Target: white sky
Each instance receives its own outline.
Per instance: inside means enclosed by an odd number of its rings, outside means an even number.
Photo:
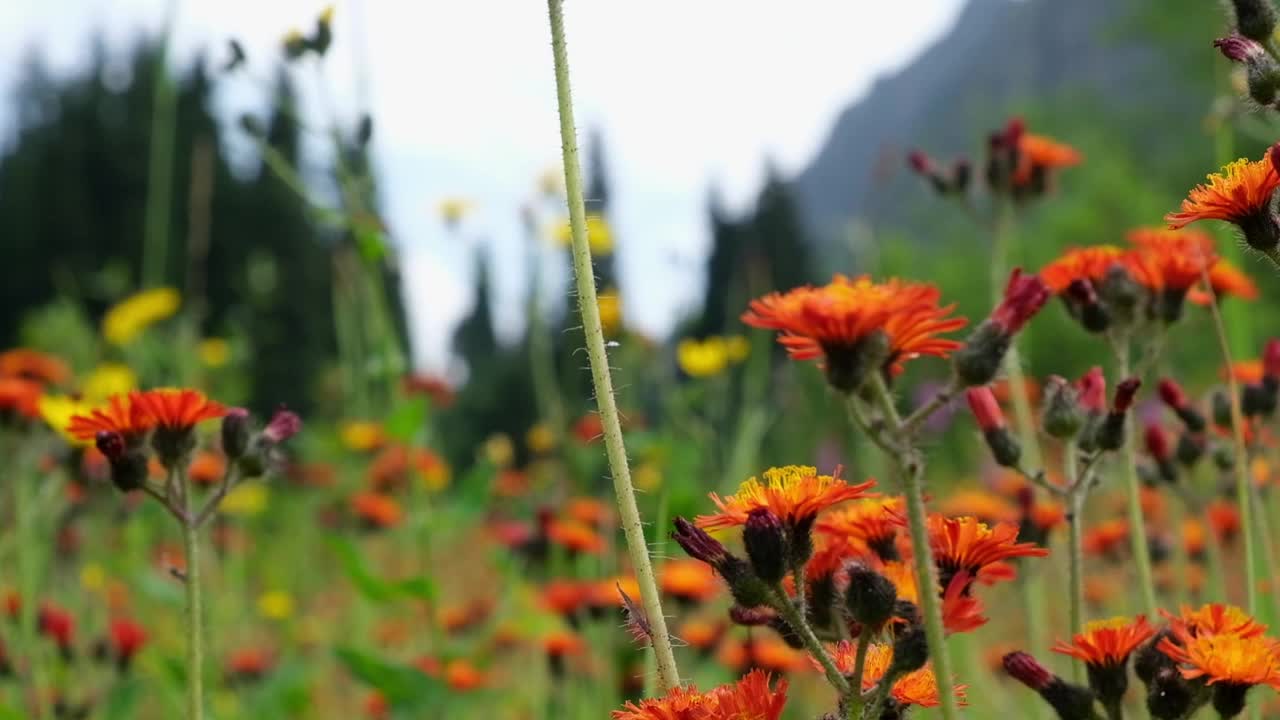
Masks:
[[[733,206],[751,201],[768,157],[786,174],[801,169],[821,143],[840,110],[865,91],[874,77],[901,66],[952,23],[962,0],[916,0],[902,3],[838,0],[568,0],[565,12],[580,137],[597,127],[605,137],[613,190],[612,220],[619,245],[625,313],[630,323],[649,334],[665,334],[683,310],[697,305],[708,238],[706,205],[709,188],[716,183]],[[337,0],[335,20],[336,41],[323,73],[333,104],[352,117],[367,105],[375,118],[375,149],[388,221],[403,254],[418,365],[442,369],[452,326],[469,305],[470,250],[478,243],[489,245],[497,262],[499,328],[509,333],[520,327],[526,258],[517,216],[542,172],[558,166],[560,148],[545,3],[535,0]],[[156,31],[162,24],[167,0],[0,0],[0,89],[9,90],[25,53],[38,46],[57,70],[82,63],[92,29],[106,28],[109,45],[121,47],[139,30]],[[313,0],[178,0],[174,43],[181,58],[203,49],[220,61],[228,36],[242,40],[259,75],[265,76],[281,35],[292,27],[308,28],[324,3]],[[475,206],[460,235],[445,232],[436,210],[444,197],[467,197]],[[229,118],[261,101],[259,89],[242,78],[219,95]],[[312,90],[320,85],[311,73],[299,74]],[[561,212],[542,205],[548,223]]]

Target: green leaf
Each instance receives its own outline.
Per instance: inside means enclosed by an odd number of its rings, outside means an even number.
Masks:
[[[337,556],[342,567],[347,576],[365,598],[380,604],[388,602],[396,596],[395,587],[373,575],[366,566],[358,548],[351,540],[344,538],[330,538],[328,542],[330,547]]]
[[[107,720],[125,720],[136,716],[135,708],[139,695],[139,686],[136,681],[126,680],[113,686],[107,696],[104,706],[103,717]],[[0,713],[0,718],[5,717]]]
[[[427,417],[427,402],[425,397],[415,397],[395,408],[383,423],[386,434],[405,443],[409,443],[413,441],[425,425]]]
[[[361,681],[377,690],[393,708],[402,709],[421,706],[441,695],[439,681],[412,667],[391,663],[353,648],[335,648],[335,655],[348,672]]]
[[[366,227],[358,227],[355,233],[356,244],[363,259],[367,262],[372,262],[382,259],[386,253],[386,246],[381,233],[374,229]]]
[[[425,577],[418,577],[400,581],[394,585],[398,594],[429,602],[433,601],[438,597],[437,586],[431,578]]]

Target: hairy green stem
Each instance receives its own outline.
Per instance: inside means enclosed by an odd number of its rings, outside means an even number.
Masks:
[[[586,230],[582,177],[579,163],[562,8],[563,0],[547,0],[551,29],[566,191],[571,229],[573,267],[588,356],[603,432],[605,447],[619,507],[620,517],[641,596],[642,605],[649,621],[659,680],[659,690],[664,692],[680,685],[679,675],[650,559],[645,542],[644,531],[631,479],[604,341],[593,268]]]
[[[840,672],[834,661],[812,629],[797,605],[778,588],[774,588],[769,591],[774,609],[778,611],[783,620],[794,630],[804,644],[806,649],[822,667],[828,681],[842,697],[848,697],[851,691],[849,682]]]
[[[1083,513],[1088,484],[1086,478],[1077,476],[1076,447],[1073,441],[1065,449],[1064,469],[1068,480],[1072,484],[1068,499],[1068,512],[1069,532],[1070,621],[1069,636],[1082,632],[1084,621],[1083,530],[1084,522]],[[1072,660],[1073,679],[1078,683],[1084,682],[1084,666],[1079,660]]]
[[[893,456],[902,483],[908,511],[908,525],[912,544],[915,575],[928,646],[940,688],[941,713],[944,720],[954,720],[959,717],[954,694],[948,691],[953,676],[942,616],[937,572],[928,535],[927,518],[922,486],[923,482],[924,458],[913,448],[907,448]],[[870,385],[878,403],[885,411],[896,435],[900,433],[901,423],[894,409],[892,398],[881,375],[874,373]],[[851,396],[849,402],[855,402]]]
[[[864,701],[862,691],[862,681],[865,670],[866,657],[872,640],[873,632],[872,627],[864,626],[861,631],[855,656],[855,662],[852,675],[850,677],[850,685],[851,689],[848,716],[849,720],[860,720],[864,706]]]
[[[202,599],[198,527],[193,518],[188,518],[182,525],[186,565],[184,581],[186,598],[187,666],[187,720],[203,720],[203,679],[204,657],[202,618]],[[183,503],[188,516],[191,510],[191,503],[184,490]],[[185,489],[187,485],[185,477],[181,481]]]
[[[1131,547],[1137,572],[1144,612],[1151,618],[1157,617],[1157,605],[1144,514],[1141,504],[1141,491],[1137,468],[1137,430],[1133,427],[1126,429],[1124,444],[1122,449],[1130,530]],[[1130,376],[1130,354],[1128,338],[1122,338],[1116,349],[1118,372],[1117,382],[1122,381]]]

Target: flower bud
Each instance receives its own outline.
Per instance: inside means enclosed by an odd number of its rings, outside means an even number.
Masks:
[[[1057,713],[1061,720],[1090,720],[1095,717],[1094,710],[1094,694],[1090,689],[1067,683],[1046,668],[1027,653],[1015,652],[1004,655],[1003,666],[1010,676],[1037,692]]]
[[[1060,376],[1053,375],[1046,382],[1044,407],[1042,415],[1042,424],[1046,433],[1055,438],[1062,439],[1069,439],[1074,437],[1084,425],[1085,417],[1078,390]]]
[[[782,581],[787,569],[786,554],[786,544],[783,525],[777,515],[767,508],[756,508],[749,512],[743,532],[743,539],[748,558],[757,577],[772,587]]]
[[[1231,683],[1218,683],[1213,686],[1212,699],[1212,706],[1219,716],[1225,720],[1236,717],[1242,713],[1245,707],[1247,693],[1252,685]]]
[[[1224,472],[1232,470],[1234,468],[1236,460],[1234,448],[1226,445],[1218,445],[1213,448],[1211,456],[1214,463],[1215,467]]]
[[[1147,708],[1153,720],[1181,720],[1194,714],[1195,710],[1204,704],[1204,686],[1202,682],[1186,680],[1177,669],[1170,667],[1158,669],[1147,684]]]
[[[1008,279],[1001,302],[991,314],[989,319],[1009,335],[1016,335],[1024,326],[1044,305],[1051,295],[1051,291],[1038,274],[1024,274],[1020,268],[1015,268]]]
[[[1236,29],[1241,36],[1261,43],[1269,41],[1275,29],[1277,20],[1276,12],[1270,0],[1232,0],[1236,18]]]
[[[1204,416],[1190,403],[1182,389],[1177,382],[1169,378],[1163,378],[1158,385],[1158,392],[1161,399],[1179,418],[1191,432],[1201,432],[1206,428],[1206,422]]]
[[[815,629],[824,630],[835,627],[836,582],[833,573],[828,573],[807,581],[806,607],[806,615],[810,623]]]
[[[1168,483],[1174,483],[1177,479],[1177,472],[1173,460],[1173,449],[1167,433],[1162,426],[1156,423],[1152,423],[1147,425],[1144,431],[1144,444],[1147,452],[1155,462],[1160,479]]]
[[[1099,414],[1106,412],[1106,383],[1105,378],[1100,367],[1094,365],[1077,383],[1081,404],[1088,412]]]
[[[299,432],[303,424],[298,415],[282,407],[276,412],[261,434],[264,439],[273,445],[281,443]]]
[[[766,606],[747,607],[735,604],[729,608],[728,614],[731,621],[739,626],[751,627],[769,625],[777,616],[776,611]]]
[[[929,651],[926,634],[923,624],[919,623],[913,623],[899,630],[894,639],[892,660],[887,675],[891,677],[895,677],[918,670],[926,664],[929,658]]]
[[[1239,63],[1248,63],[1267,53],[1260,43],[1238,34],[1233,34],[1226,37],[1216,39],[1213,44],[1228,60]]]
[[[683,517],[676,517],[674,530],[671,536],[690,556],[709,564],[724,578],[734,599],[743,607],[754,607],[766,604],[767,598],[767,589],[756,576],[747,562],[729,553],[721,543]]]
[[[1013,337],[992,320],[988,319],[979,325],[970,335],[963,346],[953,353],[952,362],[957,376],[966,387],[985,385],[995,379]]]
[[[1099,298],[1093,285],[1088,279],[1081,278],[1072,281],[1068,287],[1064,299],[1072,315],[1077,318],[1083,327],[1088,331],[1094,333],[1100,333],[1104,331],[1110,326],[1111,320],[1110,314]]]
[[[1006,427],[1002,412],[989,386],[981,386],[966,390],[966,398],[996,462],[1003,467],[1017,467],[1022,449],[1018,441]]]
[[[1280,339],[1273,338],[1267,341],[1263,353],[1263,360],[1264,378],[1280,379]],[[1273,156],[1275,153],[1275,148],[1273,148]]]
[[[849,583],[846,593],[846,606],[852,619],[865,627],[879,629],[891,619],[897,597],[897,590],[893,583],[881,574],[859,562],[848,569]]]
[[[1220,389],[1214,391],[1211,398],[1212,414],[1215,425],[1225,428],[1231,428],[1233,425],[1233,416],[1231,402],[1230,398],[1224,390]]]
[[[1169,628],[1163,628],[1133,652],[1133,663],[1135,674],[1145,684],[1150,684],[1158,671],[1162,669],[1171,669],[1176,667],[1174,661],[1158,649],[1161,639],[1173,636]]]
[[[1137,392],[1141,386],[1141,380],[1135,377],[1131,377],[1120,382],[1116,389],[1113,405],[1113,412],[1118,413],[1125,413],[1130,410],[1136,397]]]
[[[1204,434],[1187,431],[1180,435],[1175,450],[1175,457],[1180,464],[1187,468],[1191,468],[1203,457],[1206,447]]]
[[[224,454],[230,459],[237,459],[244,455],[248,448],[251,436],[250,427],[250,414],[245,408],[229,408],[221,424],[221,443]]]
[[[952,168],[952,175],[951,188],[954,192],[962,194],[966,192],[970,183],[972,174],[972,166],[968,159],[964,158],[957,158],[953,161]]]
[[[104,430],[96,433],[95,440],[95,444],[97,448],[108,460],[113,462],[123,457],[126,450],[126,445],[123,436],[117,432]]]
[[[715,567],[723,563],[729,555],[722,543],[712,537],[705,531],[682,517],[677,517],[674,522],[676,528],[670,535],[689,556]]]
[[[1245,417],[1269,416],[1275,412],[1277,399],[1275,393],[1269,391],[1264,383],[1245,385],[1241,390],[1241,409]]]

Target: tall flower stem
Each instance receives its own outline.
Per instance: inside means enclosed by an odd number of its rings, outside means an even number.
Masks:
[[[798,606],[779,589],[775,588],[771,592],[772,605],[782,618],[797,634],[809,652],[823,668],[828,681],[837,690],[841,697],[847,697],[851,692],[849,683],[840,672],[834,661],[824,647],[804,617]]]
[[[940,586],[928,534],[927,521],[922,485],[925,465],[923,456],[915,448],[908,446],[893,447],[890,443],[878,443],[891,458],[901,479],[907,506],[909,531],[912,543],[915,578],[918,588],[929,653],[934,665],[934,672],[940,683],[949,683],[953,677],[942,617],[940,598],[936,589]],[[874,372],[868,385],[894,436],[905,441],[901,420],[896,411],[892,397],[881,376]],[[955,720],[959,717],[954,695],[949,692],[940,692],[941,715],[946,720]],[[847,400],[852,415],[856,418],[863,416],[851,394]]]
[[[864,626],[860,634],[856,651],[853,672],[850,678],[850,685],[851,689],[848,716],[849,720],[860,720],[864,706],[864,701],[862,693],[862,679],[864,675],[866,659],[873,635],[873,629],[869,626]]]
[[[1083,545],[1084,507],[1088,486],[1087,479],[1079,474],[1077,452],[1077,448],[1074,442],[1070,442],[1064,450],[1064,466],[1065,476],[1071,484],[1067,499],[1068,508],[1069,536],[1070,622],[1069,635],[1081,632],[1083,627],[1084,599],[1083,564]],[[1083,664],[1077,660],[1072,662],[1073,679],[1078,683],[1084,681]]]
[[[1149,549],[1145,528],[1145,518],[1141,503],[1140,481],[1137,469],[1137,433],[1133,427],[1126,432],[1122,451],[1126,489],[1132,553],[1137,571],[1144,612],[1150,617],[1157,617],[1157,604]],[[1131,376],[1129,339],[1123,337],[1116,347],[1118,379],[1122,380]]]
[[[1258,607],[1258,592],[1257,561],[1250,487],[1249,464],[1244,435],[1245,420],[1240,403],[1240,387],[1233,373],[1227,372],[1227,387],[1230,400],[1234,462],[1236,499],[1239,508],[1244,549],[1246,606],[1250,614],[1256,614]],[[1213,296],[1208,304],[1223,360],[1229,369],[1232,364],[1232,355],[1216,296]],[[1212,284],[1208,282],[1207,268],[1202,264],[1201,271],[1202,281],[1213,295]]]
[[[203,616],[201,582],[201,572],[198,535],[199,527],[193,515],[189,495],[189,486],[184,470],[178,470],[185,517],[182,522],[186,568],[184,578],[186,601],[187,662],[187,720],[203,720],[203,681],[204,653],[202,620]]]
[[[649,621],[659,680],[659,690],[664,692],[681,684],[650,558],[645,543],[644,531],[631,479],[610,372],[599,311],[594,274],[586,230],[583,186],[578,154],[562,8],[563,0],[547,0],[551,29],[566,191],[570,221],[572,245],[572,261],[586,344],[607,455],[625,537],[640,592],[642,605]]]

